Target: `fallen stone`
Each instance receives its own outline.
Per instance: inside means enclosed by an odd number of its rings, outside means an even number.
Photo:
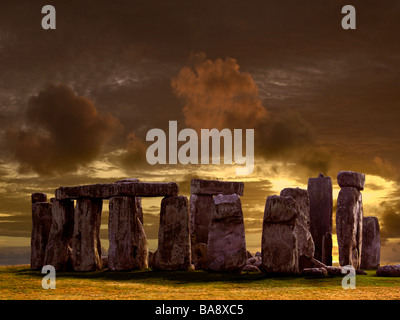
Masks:
[[[315,248],[314,257],[319,260],[328,262],[332,260],[332,249],[327,246],[323,248],[323,238],[327,233],[332,234],[332,220],[333,200],[332,181],[330,177],[325,177],[321,174],[316,178],[309,178],[307,191],[308,190],[310,202],[310,231],[314,242]]]
[[[355,188],[351,187],[343,187],[340,191],[338,196],[337,205],[336,223],[337,237],[339,252],[339,262],[341,266],[351,265],[356,269],[360,268],[361,258],[362,232],[363,209],[361,193]]]
[[[351,171],[342,171],[338,173],[337,178],[338,183],[341,188],[348,187],[353,187],[360,191],[364,189],[365,185],[365,174],[360,173]]]
[[[286,188],[281,191],[280,195],[283,197],[292,197],[298,204],[300,209],[297,215],[295,226],[293,231],[296,236],[297,240],[297,245],[299,264],[299,271],[305,268],[311,268],[311,263],[310,259],[314,257],[314,253],[315,249],[314,244],[310,230],[310,222],[309,218],[310,212],[310,202],[308,192],[309,191],[298,188]]]
[[[192,262],[194,265],[196,269],[207,270],[208,268],[207,248],[207,244],[203,243],[197,243],[192,249]]]
[[[316,277],[323,277],[327,275],[328,273],[326,269],[324,268],[306,268],[302,270],[302,275]]]
[[[255,254],[256,258],[257,256],[261,257],[262,255],[263,254],[259,251],[258,250]]]
[[[32,193],[31,197],[31,201],[32,203],[41,202],[47,202],[47,195],[44,193]]]
[[[327,269],[328,275],[335,276],[342,276],[342,269],[341,267],[327,266],[325,267],[326,271]]]
[[[182,196],[176,197],[165,197],[161,202],[160,220],[158,238],[158,247],[153,260],[154,269],[163,270],[184,270],[188,269],[191,262],[191,253],[189,227],[189,220],[188,201],[186,197]]]
[[[125,182],[123,183],[99,184],[85,185],[69,187],[61,187],[55,190],[55,196],[57,200],[87,198],[94,198],[107,199],[113,197],[127,196],[128,197],[147,197],[170,196],[176,196],[179,191],[178,185],[174,182],[166,183],[157,183],[135,182]]]
[[[356,269],[356,275],[367,275],[367,274],[364,270],[360,269]]]
[[[191,194],[214,195],[218,195],[220,194],[225,195],[236,194],[243,197],[244,186],[244,182],[235,182],[227,181],[213,180],[191,179]]]
[[[35,270],[41,269],[44,264],[46,248],[48,241],[51,227],[52,217],[52,207],[50,203],[44,202],[36,202],[32,204],[32,221],[31,244],[31,268]]]
[[[392,277],[400,277],[400,264],[395,264],[397,265],[386,265],[382,266],[377,269],[376,274],[377,276]]]
[[[114,197],[109,200],[109,213],[108,236],[109,240],[108,261],[108,268],[113,271],[124,271],[136,269],[143,269],[148,268],[148,264],[147,260],[148,254],[148,247],[146,235],[139,215],[140,208],[138,207],[136,199],[132,197]]]
[[[97,199],[81,198],[77,200],[74,215],[74,226],[72,242],[72,259],[73,269],[76,271],[92,271],[102,269],[101,252],[100,231],[102,204],[102,199]]]
[[[259,268],[253,265],[245,265],[242,270],[244,272],[260,272]]]
[[[193,249],[197,243],[203,243],[207,244],[208,240],[208,234],[212,215],[215,208],[213,196],[209,195],[202,195],[192,194],[190,198],[190,226],[191,244]]]
[[[47,244],[44,262],[45,265],[51,265],[58,271],[62,271],[67,270],[68,264],[71,257],[71,246],[74,224],[74,202],[71,200],[57,200],[53,198],[51,199],[52,207],[52,219],[49,238]]]
[[[361,263],[361,269],[377,269],[380,264],[380,249],[381,245],[380,240],[380,232],[378,219],[375,217],[363,217],[363,224],[362,244]]]
[[[234,194],[232,195],[219,195],[214,197],[215,207],[210,226],[207,251],[208,259],[208,267],[210,271],[229,272],[240,272],[246,263],[246,249],[245,234],[242,209],[240,199],[238,195]]]

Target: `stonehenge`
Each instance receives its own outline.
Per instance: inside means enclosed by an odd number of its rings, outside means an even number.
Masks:
[[[31,195],[32,209],[31,268],[38,271],[45,265],[52,265],[58,271],[72,270],[82,272],[99,270],[106,268],[111,271],[125,271],[151,268],[155,270],[182,270],[199,269],[214,272],[262,272],[275,274],[320,275],[339,275],[342,267],[332,267],[332,212],[333,204],[332,179],[321,174],[316,178],[309,178],[307,189],[285,188],[277,195],[268,196],[265,203],[261,239],[261,251],[253,256],[247,249],[241,197],[244,192],[244,182],[192,179],[190,199],[180,194],[178,184],[171,182],[165,183],[141,182],[137,179],[124,179],[113,183],[60,187],[55,190],[55,196],[48,202],[46,193],[35,193]],[[365,186],[365,174],[349,171],[340,171],[337,176],[337,182],[341,189],[337,198],[336,228],[340,266],[351,265],[356,269],[377,269],[380,265],[380,240],[379,223],[377,217],[363,217],[362,191]],[[142,197],[161,197],[157,251],[149,252],[143,218]],[[103,200],[109,200],[108,238],[109,242],[108,256],[102,256],[100,230]]]

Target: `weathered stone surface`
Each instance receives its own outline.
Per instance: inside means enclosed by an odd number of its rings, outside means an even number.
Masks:
[[[176,196],[179,191],[178,185],[174,182],[166,183],[156,183],[138,182],[132,181],[134,182],[122,182],[107,184],[101,184],[85,185],[70,187],[61,187],[55,190],[56,199],[60,200],[67,199],[92,198],[108,199],[108,198],[121,196],[134,197],[146,197],[169,196]]]
[[[321,174],[316,178],[309,178],[307,191],[308,190],[310,202],[310,230],[315,246],[315,252],[314,254],[315,258],[321,261],[328,261],[332,260],[332,248],[326,246],[324,250],[324,257],[322,254],[323,248],[322,241],[326,233],[332,233],[332,217],[333,205],[332,182],[331,177],[325,177]]]
[[[302,190],[298,189],[283,189],[280,196],[271,196],[267,198],[264,215],[262,241],[262,268],[265,272],[272,273],[298,273],[303,269],[311,266],[311,260],[314,254],[314,245],[311,234],[309,230],[309,221],[307,218],[309,211],[309,202],[306,190]]]
[[[74,202],[71,200],[57,200],[52,197],[52,220],[49,238],[46,249],[44,264],[47,265],[51,265],[58,271],[63,271],[67,269],[71,255],[71,246],[74,224]]]
[[[297,239],[294,233],[295,221],[299,212],[299,206],[295,200],[291,197],[283,197],[274,195],[267,198],[264,213],[262,237],[262,263],[261,267],[264,272],[271,273],[299,273],[299,269],[297,243]]]
[[[265,223],[264,220],[262,238],[262,264],[261,266],[262,270],[268,273],[299,273],[297,243],[297,239],[293,232],[294,224]]]
[[[328,274],[326,269],[324,268],[306,268],[302,270],[302,275],[316,277],[323,277],[327,275]]]
[[[72,257],[73,269],[76,271],[91,271],[102,268],[101,252],[100,231],[102,200],[98,199],[81,198],[77,200],[74,215],[74,228],[72,242]]]
[[[135,198],[131,197],[114,197],[109,199],[109,213],[108,236],[109,240],[108,261],[108,269],[115,271],[122,271],[136,269],[143,269],[148,267],[147,259],[148,253],[148,247],[146,235],[142,224],[140,220],[140,209]]]
[[[264,221],[268,223],[284,223],[294,225],[296,219],[298,214],[299,206],[295,200],[291,197],[284,197],[273,195],[268,197],[266,203],[264,213]]]
[[[219,195],[220,194],[225,195],[236,194],[240,196],[243,196],[244,187],[244,183],[242,182],[221,181],[217,180],[213,180],[191,179],[191,194],[215,195]]]
[[[342,276],[342,267],[326,266],[325,269],[327,270],[328,274],[328,275],[335,276]]]
[[[365,185],[365,174],[360,173],[351,171],[342,171],[338,173],[337,178],[338,183],[341,188],[348,187],[353,187],[360,191],[364,189]]]
[[[245,265],[242,270],[244,272],[260,272],[259,268],[253,265]]]
[[[340,190],[337,202],[336,225],[338,246],[339,250],[339,262],[341,266],[352,265],[355,269],[359,268],[361,261],[362,229],[363,214],[362,195],[356,188],[350,187],[345,187]]]
[[[298,188],[286,188],[281,191],[280,195],[283,197],[292,197],[298,204],[300,209],[297,215],[295,226],[293,231],[296,236],[297,240],[297,244],[299,263],[299,271],[303,270],[302,269],[311,267],[311,263],[310,259],[314,257],[314,251],[315,249],[314,244],[310,230],[310,222],[309,218],[310,212],[310,202],[308,192],[309,191]]]
[[[209,231],[207,252],[208,258],[208,267],[210,271],[229,272],[240,272],[246,263],[246,247],[243,215],[240,198],[235,194],[230,195],[219,195],[214,197],[215,207],[212,218]]]
[[[377,276],[396,277],[400,277],[400,264],[395,264],[397,265],[386,265],[382,266],[377,269],[376,274]]]
[[[41,202],[47,202],[47,195],[44,193],[32,193],[31,197],[31,201],[32,203]]]
[[[209,269],[208,268],[207,248],[207,245],[204,243],[197,243],[192,249],[192,262],[195,266],[196,269],[205,270]]]
[[[377,269],[380,264],[380,249],[381,245],[380,240],[380,232],[378,219],[375,217],[364,217],[363,220],[362,231],[362,242],[361,265],[361,269]]]
[[[323,236],[322,241],[322,262],[327,265],[330,266],[332,265],[332,249],[333,245],[332,240],[332,234],[328,232]]]
[[[108,268],[108,256],[102,256],[102,268],[104,269]]]
[[[31,245],[31,268],[36,270],[42,268],[44,264],[45,254],[47,244],[50,232],[52,217],[52,207],[50,203],[44,202],[36,202],[32,204],[32,222]]]
[[[161,205],[160,220],[158,238],[158,247],[153,260],[154,268],[162,270],[187,270],[191,262],[191,255],[189,227],[189,220],[188,201],[186,197],[182,196],[177,197],[167,197],[163,198]]]
[[[153,268],[154,264],[153,265],[154,253],[149,251],[148,254],[148,267]]]
[[[208,235],[212,214],[215,209],[214,200],[212,195],[203,195],[191,194],[190,201],[190,230],[192,249],[198,243],[203,243],[207,244],[208,240]]]

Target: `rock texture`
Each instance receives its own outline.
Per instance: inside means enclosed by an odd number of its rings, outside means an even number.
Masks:
[[[293,231],[297,238],[297,245],[299,264],[299,269],[301,272],[302,269],[311,267],[311,260],[314,256],[315,247],[312,236],[310,232],[310,202],[308,192],[309,191],[298,188],[286,188],[281,191],[280,195],[284,197],[292,197],[299,205],[300,210],[297,216],[297,220]]]
[[[338,173],[337,178],[338,183],[341,188],[348,187],[353,187],[360,191],[364,189],[365,185],[365,174],[360,173],[351,171],[342,171]]]
[[[337,202],[336,225],[338,246],[339,250],[339,262],[341,266],[351,265],[356,269],[360,268],[361,258],[362,232],[363,211],[362,198],[361,194],[355,187],[343,187],[339,193]]]
[[[191,258],[196,270],[200,269],[203,270],[208,270],[207,246],[205,243],[198,243],[193,247],[192,248],[192,254]]]
[[[81,198],[77,200],[74,215],[74,226],[72,244],[72,257],[73,269],[76,271],[91,271],[102,268],[101,252],[100,233],[101,214],[102,206],[102,199]]]
[[[308,218],[309,208],[308,192],[304,190],[298,189],[283,189],[280,196],[271,196],[267,198],[264,214],[262,240],[262,262],[261,266],[262,270],[268,273],[299,273],[303,269],[311,266],[311,260],[314,254],[314,244],[309,229],[309,222]]]
[[[182,196],[176,197],[167,197],[163,198],[161,205],[160,220],[158,238],[158,248],[153,258],[153,268],[161,270],[184,270],[188,269],[191,263],[190,241],[189,226],[189,220],[188,201],[186,197]]]
[[[109,202],[109,213],[108,236],[109,240],[108,261],[108,269],[115,271],[123,271],[135,269],[143,269],[148,267],[147,256],[148,258],[148,247],[146,235],[140,218],[141,208],[135,198],[131,197],[112,197]]]
[[[399,277],[400,275],[400,264],[395,264],[397,265],[388,265],[382,266],[377,269],[376,274],[378,276],[395,277]]]
[[[211,218],[215,209],[214,201],[213,196],[209,195],[202,195],[192,194],[190,198],[190,229],[191,241],[193,248],[198,243],[203,243],[207,244],[208,240],[208,234],[210,226]]]
[[[47,202],[47,195],[44,193],[33,193],[31,196],[31,201],[32,203],[41,202]]]
[[[237,194],[231,195],[219,195],[214,197],[215,207],[212,218],[208,238],[208,246],[207,250],[208,260],[208,267],[210,271],[227,272],[240,272],[246,263],[246,248],[243,215],[240,198]]]
[[[327,275],[328,273],[326,269],[324,268],[306,268],[302,270],[302,275],[314,277],[323,277]]]
[[[299,212],[299,206],[295,200],[291,197],[269,196],[266,202],[263,221],[262,244],[262,270],[268,273],[299,273],[297,243],[297,239],[294,233],[294,229],[295,221]]]
[[[213,180],[191,179],[191,194],[214,195],[220,195],[218,194],[227,195],[236,194],[243,197],[244,186],[244,182],[235,182],[227,181]]]
[[[58,271],[62,271],[67,270],[71,263],[72,243],[72,239],[74,224],[74,204],[72,200],[57,200],[53,198],[51,199],[52,205],[52,220],[49,238],[46,249],[44,264],[47,265],[51,265]]]
[[[310,202],[310,229],[315,246],[315,251],[314,255],[317,260],[323,261],[331,266],[332,256],[332,247],[329,247],[327,241],[323,247],[323,239],[326,234],[332,234],[332,216],[333,204],[332,181],[330,177],[325,177],[321,174],[316,178],[309,178],[307,191],[308,190]]]
[[[380,232],[378,219],[375,217],[363,217],[362,236],[362,242],[361,265],[361,269],[377,269],[380,264],[380,249],[381,245],[380,240]]]
[[[87,198],[94,198],[107,199],[113,197],[123,196],[134,197],[147,197],[170,196],[176,196],[179,191],[178,185],[174,182],[166,183],[152,183],[132,181],[122,182],[107,184],[101,184],[85,185],[69,187],[61,187],[55,190],[55,196],[57,200]]]
[[[52,217],[52,207],[50,203],[44,202],[33,202],[32,205],[32,222],[31,245],[31,268],[35,270],[41,269],[44,264],[46,247],[48,242],[50,232]],[[33,201],[36,201],[38,198],[31,197]],[[47,199],[45,198],[40,198],[40,200]]]
[[[242,270],[244,272],[260,272],[259,268],[253,265],[245,265]]]

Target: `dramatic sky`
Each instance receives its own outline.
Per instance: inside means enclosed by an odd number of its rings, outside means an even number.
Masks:
[[[242,199],[248,247],[255,250],[260,246],[262,217],[266,198],[286,187],[306,188],[309,177],[316,177],[321,172],[333,178],[335,203],[339,189],[336,182],[336,174],[343,169],[366,173],[366,187],[363,192],[364,215],[379,217],[383,241],[382,261],[400,261],[400,171],[400,89],[400,3],[396,1],[352,1],[357,13],[357,30],[343,30],[341,9],[348,1],[164,1],[101,1],[68,1],[4,0],[0,7],[0,255],[18,256],[29,243],[31,224],[30,193],[45,192],[50,198],[58,186],[108,182],[133,176],[143,181],[177,181],[183,195],[190,195],[190,179],[194,177],[245,181],[245,193]],[[255,170],[250,176],[237,176],[233,165],[148,165],[145,154],[150,144],[145,138],[149,129],[160,128],[168,132],[168,120],[177,120],[179,129],[255,129]],[[149,239],[155,239],[157,234],[160,198],[143,200],[145,227]],[[47,4],[55,5],[57,16],[56,30],[43,30],[41,8]],[[107,239],[107,202],[105,202],[101,237]],[[150,240],[150,247],[154,248],[154,240]]]

